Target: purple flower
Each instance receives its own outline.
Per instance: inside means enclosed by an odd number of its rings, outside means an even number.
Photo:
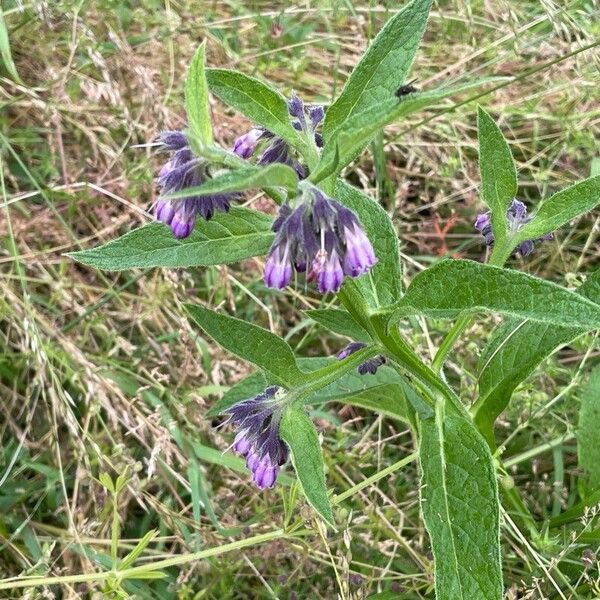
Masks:
[[[189,236],[193,230],[197,215],[208,221],[216,211],[228,212],[231,200],[235,198],[235,194],[218,194],[210,196],[190,196],[171,200],[168,195],[185,189],[199,186],[209,178],[208,166],[201,158],[194,156],[188,144],[185,134],[178,131],[167,131],[160,134],[158,138],[165,150],[172,152],[171,158],[161,167],[157,180],[160,190],[160,194],[155,206],[155,215],[156,219],[170,226],[174,236],[181,239]]]
[[[307,281],[315,281],[318,289],[321,293],[338,292],[345,276],[357,277],[367,272],[377,261],[372,246],[363,229],[357,216],[350,210],[335,200],[327,198],[318,188],[312,188],[308,196],[293,211],[287,204],[282,206],[278,217],[274,223],[273,230],[277,235],[269,253],[265,269],[265,282],[268,287],[282,289],[290,283],[294,268],[298,273],[307,272]]]
[[[259,142],[264,139],[270,139],[269,143],[256,160],[258,165],[266,165],[278,162],[291,166],[297,173],[300,179],[305,179],[307,175],[306,167],[298,161],[292,148],[281,138],[275,136],[270,132],[261,128],[256,127],[235,140],[233,150],[237,155],[245,159],[250,158],[255,152]],[[288,111],[290,115],[292,126],[297,130],[314,136],[315,143],[318,147],[322,147],[323,141],[321,134],[315,131],[325,115],[323,107],[317,105],[306,108],[302,100],[294,92],[288,103]],[[308,112],[308,121],[306,117]]]
[[[523,203],[515,198],[507,210],[507,219],[509,235],[514,235],[527,223],[532,219],[527,213],[527,206]],[[494,238],[491,221],[491,213],[489,211],[478,215],[474,223],[475,228],[481,232],[485,239],[486,245],[490,248],[494,243]],[[525,257],[532,253],[536,242],[552,240],[554,235],[549,233],[536,240],[527,240],[518,245],[517,250],[522,257]]]
[[[268,135],[263,129],[257,128],[253,128],[247,133],[237,138],[234,143],[233,152],[242,158],[247,159],[253,155],[260,140]]]
[[[246,465],[251,472],[253,480],[259,489],[271,488],[275,484],[280,467],[286,463],[289,454],[287,446],[279,435],[279,428],[282,406],[276,395],[280,388],[272,385],[253,398],[241,401],[228,409],[229,420],[238,431],[232,447],[235,452],[246,458]]]
[[[379,367],[386,363],[385,357],[381,355],[369,359],[358,366],[358,371],[361,376],[369,373],[374,375]],[[337,356],[337,360],[342,360],[366,346],[366,344],[359,342],[352,342],[345,346]]]

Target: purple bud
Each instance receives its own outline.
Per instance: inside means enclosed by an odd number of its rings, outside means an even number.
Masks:
[[[324,116],[324,110],[323,106],[317,105],[318,106],[313,106],[309,108],[309,116],[313,129],[316,128],[319,123],[323,120]]]
[[[385,357],[381,356],[377,356],[371,359],[370,359],[359,365],[358,370],[359,374],[362,375],[369,373],[374,375],[379,367],[385,363]]]
[[[353,277],[357,277],[365,273],[378,262],[372,246],[369,240],[363,230],[358,224],[354,224],[351,228],[344,227],[344,235],[346,243],[346,254],[344,258],[344,272]]]
[[[265,489],[273,487],[277,478],[279,467],[278,465],[272,463],[268,455],[267,455],[261,459],[252,471],[255,484],[260,489]]]
[[[313,269],[317,283],[318,290],[322,293],[334,292],[338,292],[343,281],[344,274],[337,251],[334,247],[329,254],[324,256],[320,252],[313,262]]]
[[[287,243],[282,251],[278,246],[272,250],[267,260],[265,267],[264,280],[267,287],[283,290],[290,283],[292,276],[292,266],[289,257],[289,249]]]
[[[251,448],[251,443],[246,437],[244,432],[239,432],[236,437],[233,444],[233,450],[237,453],[245,457],[249,452]]]
[[[159,198],[156,204],[155,209],[155,215],[156,219],[168,225],[170,225],[172,221],[175,214],[175,209],[171,201]]]
[[[366,344],[361,342],[351,342],[343,348],[341,352],[337,356],[337,360],[342,360],[346,358],[352,354],[365,347],[366,347]]]
[[[237,138],[234,143],[233,152],[242,158],[247,159],[255,152],[259,140],[263,137],[264,131],[258,128],[254,128],[245,134]]]
[[[159,134],[158,139],[167,149],[172,151],[179,150],[187,146],[188,142],[186,137],[184,133],[180,131],[164,131]]]
[[[188,237],[192,233],[195,222],[195,215],[192,211],[191,213],[184,210],[177,209],[171,221],[170,225],[173,233],[176,238],[181,239]]]
[[[293,92],[291,98],[288,102],[288,110],[290,115],[304,121],[304,103],[295,92]]]

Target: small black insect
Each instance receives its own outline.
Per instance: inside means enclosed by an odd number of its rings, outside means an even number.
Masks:
[[[401,86],[396,90],[395,95],[399,98],[418,91],[412,84],[417,80],[414,79],[408,83]]]

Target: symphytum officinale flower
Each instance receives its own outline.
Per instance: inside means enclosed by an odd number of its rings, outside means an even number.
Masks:
[[[357,216],[349,209],[337,201],[326,197],[321,191],[313,187],[294,210],[286,204],[281,206],[278,217],[273,224],[273,230],[277,234],[268,256],[264,278],[268,287],[283,289],[290,283],[294,267],[297,272],[307,272],[307,281],[315,280],[320,293],[338,292],[345,276],[357,277],[367,272],[377,261],[373,248]]]
[[[209,196],[191,196],[177,199],[170,199],[166,196],[173,193],[200,185],[210,177],[207,163],[202,159],[194,155],[189,145],[185,134],[179,131],[167,131],[160,134],[159,140],[164,148],[172,153],[170,158],[161,168],[157,181],[160,188],[160,195],[155,207],[155,215],[158,220],[170,226],[173,233],[177,238],[185,238],[192,233],[197,215],[208,221],[216,211],[228,212],[231,200],[236,196],[232,194],[217,194]]]
[[[280,388],[272,385],[253,398],[241,401],[228,409],[229,418],[227,422],[232,423],[238,431],[233,444],[233,450],[246,458],[246,465],[251,472],[253,480],[257,487],[261,489],[271,488],[275,484],[280,467],[288,460],[288,447],[278,434],[282,408]]]
[[[507,219],[510,235],[514,234],[521,229],[524,224],[528,223],[532,218],[528,216],[526,205],[521,201],[514,199],[507,211]],[[491,213],[489,212],[479,214],[476,219],[474,225],[482,234],[488,247],[494,246],[494,238],[491,221]],[[524,257],[532,253],[534,249],[534,242],[553,240],[553,234],[551,233],[543,236],[537,240],[527,240],[522,243],[516,248],[520,255]]]
[[[385,363],[385,357],[381,355],[369,359],[358,366],[358,370],[359,374],[364,375],[368,373],[373,374],[377,373],[377,369]],[[352,342],[345,346],[337,356],[337,360],[342,360],[359,350],[367,346],[366,344],[359,342]]]
[[[245,159],[250,158],[255,152],[261,141],[270,141],[256,161],[258,165],[265,165],[277,162],[287,164],[296,170],[299,178],[304,179],[307,173],[305,167],[295,159],[292,150],[284,140],[275,136],[271,132],[259,127],[255,127],[235,140],[233,150],[237,155]],[[295,129],[313,135],[316,145],[321,147],[323,143],[321,135],[315,131],[324,116],[324,110],[322,106],[313,106],[307,109],[301,99],[294,93],[288,104],[288,110],[292,120],[292,124]]]

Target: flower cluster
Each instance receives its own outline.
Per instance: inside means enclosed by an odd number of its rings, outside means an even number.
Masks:
[[[275,484],[280,467],[288,460],[288,447],[279,435],[279,425],[281,417],[281,403],[277,397],[280,388],[272,385],[253,398],[241,401],[227,410],[229,417],[228,422],[232,423],[238,431],[233,444],[234,451],[246,458],[246,464],[257,487],[261,489],[271,488]]]
[[[161,168],[157,181],[160,188],[160,195],[155,207],[155,215],[158,220],[170,226],[173,233],[177,238],[186,238],[192,233],[197,215],[208,221],[216,211],[227,212],[230,207],[230,201],[236,197],[231,194],[217,194],[209,196],[191,196],[177,199],[168,199],[168,195],[185,189],[199,186],[209,178],[207,166],[204,160],[194,155],[183,132],[177,131],[167,131],[160,134],[159,141],[164,149],[172,153],[170,158]]]
[[[507,211],[507,220],[510,234],[513,235],[522,228],[524,224],[528,223],[532,218],[528,216],[526,205],[521,201],[514,199]],[[494,245],[494,238],[491,221],[491,212],[489,212],[479,214],[476,219],[474,225],[483,235],[487,246],[490,247]],[[549,233],[536,240],[527,240],[521,243],[517,248],[517,250],[521,256],[525,257],[529,255],[533,252],[535,242],[546,241],[553,239],[553,234]]]
[[[307,281],[316,281],[318,290],[322,293],[338,292],[345,276],[357,277],[367,272],[377,261],[373,248],[356,215],[336,200],[328,198],[317,188],[311,188],[306,199],[305,197],[293,211],[286,203],[280,208],[279,215],[273,225],[273,231],[277,234],[269,253],[265,269],[265,282],[269,288],[283,289],[290,283],[294,269],[298,272],[307,272]]]
[[[271,132],[259,127],[254,127],[250,131],[236,139],[234,143],[233,152],[242,158],[247,159],[253,156],[261,141],[269,141],[257,160],[258,165],[265,165],[277,162],[287,164],[295,169],[300,179],[304,179],[307,175],[305,167],[295,158],[289,145],[281,138],[274,136]],[[289,115],[293,118],[292,124],[295,129],[313,134],[316,146],[320,147],[324,144],[321,135],[315,131],[324,117],[324,110],[322,106],[314,106],[306,108],[303,101],[294,93],[288,104]]]
[[[357,370],[361,376],[369,373],[374,375],[377,371],[379,367],[385,364],[385,357],[381,355],[369,359],[360,365]],[[359,350],[367,346],[366,344],[359,342],[352,342],[345,346],[337,356],[337,360],[342,360]]]

